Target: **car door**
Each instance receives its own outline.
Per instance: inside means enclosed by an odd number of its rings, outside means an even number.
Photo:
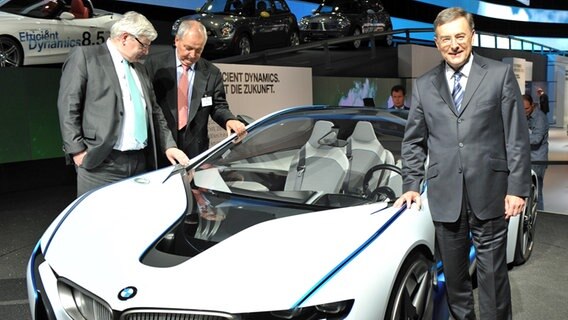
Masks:
[[[273,47],[275,43],[274,37],[275,35],[273,27],[272,6],[272,0],[255,0],[254,14],[252,18],[253,22],[252,24],[253,41],[253,45],[256,50],[261,50]]]
[[[274,7],[273,12],[271,17],[274,28],[274,35],[275,45],[280,47],[282,46],[286,46],[289,44],[290,34],[296,30],[297,22],[295,16],[291,13],[289,8],[284,0],[270,0],[273,1]]]

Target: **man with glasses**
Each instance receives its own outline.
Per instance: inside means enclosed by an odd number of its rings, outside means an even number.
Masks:
[[[473,53],[474,25],[472,15],[459,8],[449,8],[440,12],[434,22],[435,44],[445,61],[416,80],[402,148],[404,187],[405,192],[395,203],[396,208],[403,205],[421,207],[419,192],[423,183],[427,183],[428,206],[435,225],[437,248],[443,263],[450,311],[454,319],[476,319],[471,279],[468,271],[470,236],[476,249],[480,319],[512,319],[511,296],[506,259],[508,219],[522,212],[525,198],[530,193],[530,149],[527,126],[520,90],[511,65],[488,59]],[[427,171],[424,164],[429,158]]]
[[[164,153],[171,164],[177,163],[188,164],[189,158],[176,145],[159,106],[156,101],[152,85],[139,61],[147,55],[150,44],[157,36],[157,32],[149,21],[142,15],[135,12],[128,12],[111,27],[110,38],[103,44],[95,46],[77,46],[70,53],[63,66],[58,99],[59,118],[65,153],[68,163],[75,166],[77,174],[77,196],[81,195],[92,189],[108,184],[157,168],[157,153]],[[156,146],[157,137],[162,144]]]

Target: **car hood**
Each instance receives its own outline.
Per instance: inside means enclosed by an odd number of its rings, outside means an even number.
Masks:
[[[332,13],[317,13],[309,16],[305,16],[304,19],[306,19],[311,22],[318,22],[322,20],[326,20],[328,21],[333,20],[337,20],[341,18],[345,18],[345,15],[338,13],[330,14]]]
[[[156,240],[184,214],[186,203],[182,179],[178,174],[162,184],[170,170],[163,169],[134,179],[130,179],[99,190],[84,198],[80,206],[75,203],[70,206],[75,208],[56,220],[42,239],[42,247],[47,261],[55,273],[88,290],[111,305],[114,310],[142,307],[176,308],[224,311],[234,313],[256,310],[279,310],[291,308],[318,283],[345,262],[348,257],[358,251],[398,211],[381,203],[303,214],[260,223],[242,231],[181,264],[165,268],[147,266],[140,262],[141,257]],[[128,301],[119,301],[118,292],[129,286],[137,287],[137,295]]]
[[[203,14],[196,14],[191,17],[195,19],[207,26],[215,26],[219,24],[218,28],[220,28],[224,22],[229,22],[234,23],[243,21],[247,19],[247,17],[237,15],[221,14],[216,13],[216,14],[201,13]]]

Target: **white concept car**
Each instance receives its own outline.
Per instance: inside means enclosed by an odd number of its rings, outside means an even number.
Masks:
[[[428,209],[427,190],[423,194],[423,209],[393,208],[391,203],[402,193],[399,155],[405,120],[376,109],[309,106],[283,110],[249,124],[247,137],[238,142],[231,136],[194,159],[188,167],[173,166],[138,176],[87,193],[74,201],[56,218],[39,241],[30,258],[27,275],[29,300],[33,319],[202,319],[215,320],[238,319],[445,319],[448,315],[444,295],[443,266],[436,261],[433,224]],[[536,199],[533,191],[526,213],[510,222],[510,264],[524,263],[532,251]],[[474,271],[475,251],[472,246],[471,258]]]
[[[63,63],[71,47],[103,44],[110,35],[110,28],[121,16],[115,13],[108,12],[94,8],[90,0],[0,0],[0,67],[15,67],[27,65]]]

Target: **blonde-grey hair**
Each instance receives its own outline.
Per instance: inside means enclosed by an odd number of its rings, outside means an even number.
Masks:
[[[204,43],[208,42],[207,41],[207,31],[205,26],[200,22],[196,20],[187,19],[182,21],[179,26],[176,35],[180,39],[184,37],[187,32],[191,31],[191,30],[200,32],[204,38]]]
[[[150,41],[154,41],[157,37],[157,32],[150,21],[146,17],[139,13],[132,11],[124,13],[123,17],[113,24],[110,30],[110,38],[118,38],[121,34],[126,33],[130,34],[136,37],[144,37]]]
[[[464,17],[467,21],[469,25],[471,30],[473,31],[475,26],[472,14],[468,13],[463,9],[459,7],[452,7],[443,10],[439,12],[433,24],[435,33],[438,27],[445,24],[453,21],[459,18]]]

